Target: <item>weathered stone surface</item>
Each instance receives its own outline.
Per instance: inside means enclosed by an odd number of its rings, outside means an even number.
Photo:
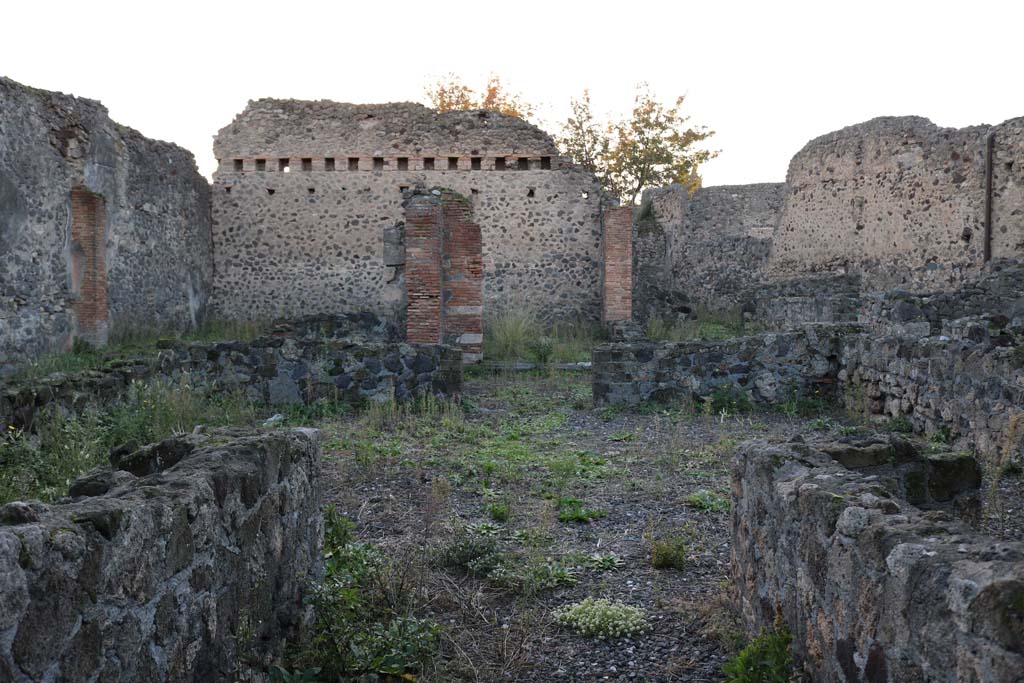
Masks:
[[[794,636],[793,645],[803,669],[816,681],[1017,681],[1024,667],[1024,543],[1001,543],[982,536],[950,515],[921,511],[910,504],[876,472],[848,470],[815,446],[751,441],[741,445],[732,467],[732,573],[745,623],[751,632],[771,627],[779,615]]]
[[[158,358],[111,364],[100,371],[88,371],[71,375],[61,373],[28,383],[11,386],[0,385],[0,421],[3,425],[33,431],[37,417],[45,408],[75,414],[86,407],[112,404],[125,394],[133,381],[160,379],[179,380],[187,375],[190,381],[215,392],[243,390],[251,400],[274,405],[313,402],[323,399],[353,402],[405,400],[429,393],[450,396],[461,391],[462,373],[459,350],[442,345],[404,344],[384,340],[398,335],[392,325],[366,313],[346,316],[320,316],[276,324],[267,335],[253,341],[191,342],[161,340]],[[145,473],[149,460],[165,456],[137,454],[139,444],[132,445],[114,458],[142,458],[123,467],[140,475]]]
[[[262,663],[280,654],[286,637],[293,636],[304,618],[303,596],[308,582],[319,573],[321,533],[318,432],[303,429],[254,434],[229,429],[187,438],[182,460],[144,476],[117,480],[106,494],[42,508],[33,519],[0,521],[0,671],[10,683],[53,681],[195,681],[236,680],[236,664],[243,659]],[[238,640],[247,630],[254,635],[246,643]]]
[[[593,354],[593,395],[596,403],[636,405],[646,401],[664,402],[691,398],[706,399],[716,390],[745,395],[754,403],[770,404],[803,396],[830,397],[834,392],[841,342],[844,337],[857,331],[856,326],[810,325],[798,330],[780,333],[770,333],[728,340],[654,343],[646,341],[613,343],[595,347]]]
[[[104,107],[96,101],[30,88],[0,77],[0,367],[13,360],[31,358],[43,352],[66,350],[76,335],[101,344],[111,328],[189,327],[203,318],[212,285],[212,256],[209,184],[198,174],[192,154],[174,145],[153,140],[110,120]],[[74,225],[72,190],[98,198],[103,210],[97,235],[90,236]],[[102,295],[83,290],[89,286],[86,253],[98,255],[99,278],[93,284],[105,283]],[[75,307],[94,293],[97,305],[88,311]]]

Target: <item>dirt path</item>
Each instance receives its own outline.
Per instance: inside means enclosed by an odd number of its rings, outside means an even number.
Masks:
[[[401,585],[418,594],[419,614],[441,623],[440,655],[421,676],[422,681],[719,681],[729,645],[739,635],[723,596],[728,569],[728,463],[737,442],[755,436],[789,437],[808,427],[804,422],[777,415],[713,416],[684,411],[623,412],[590,407],[589,376],[566,373],[549,377],[521,376],[468,379],[461,413],[444,405],[430,406],[416,414],[383,409],[325,426],[329,501],[356,522],[358,539],[376,545],[409,569]],[[644,608],[652,629],[641,636],[604,641],[581,636],[552,622],[551,610],[589,596],[611,598]],[[676,566],[652,567],[652,547],[661,547],[660,563]]]

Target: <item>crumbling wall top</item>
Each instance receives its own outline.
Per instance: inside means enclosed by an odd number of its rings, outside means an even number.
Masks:
[[[217,158],[265,156],[310,155],[348,155],[383,156],[397,154],[479,155],[524,153],[555,156],[558,151],[551,136],[535,126],[517,117],[484,110],[439,112],[416,103],[358,104],[342,103],[325,100],[312,101],[267,99],[249,101],[245,110],[230,124],[218,132],[213,146]]]

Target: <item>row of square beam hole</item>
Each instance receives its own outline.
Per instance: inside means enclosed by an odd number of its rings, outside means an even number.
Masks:
[[[518,157],[513,166],[507,157],[494,157],[494,170],[526,170],[535,169],[547,170],[551,169],[551,157],[543,156],[531,164],[530,157]],[[438,170],[435,157],[423,157],[422,162],[422,170]],[[289,172],[291,168],[291,158],[279,158],[277,162],[277,171]],[[347,168],[351,172],[360,170],[361,157],[348,157]],[[396,157],[396,170],[403,171],[409,170],[409,157]],[[324,171],[336,171],[337,167],[336,158],[324,158]],[[470,160],[470,170],[481,170],[483,157],[473,156]],[[459,170],[459,157],[447,157],[447,170]],[[373,170],[384,170],[386,160],[382,157],[373,157]],[[313,171],[313,158],[302,158],[301,167],[303,171]],[[267,159],[255,159],[255,171],[267,171]],[[234,159],[234,172],[241,172],[245,171],[243,159]]]

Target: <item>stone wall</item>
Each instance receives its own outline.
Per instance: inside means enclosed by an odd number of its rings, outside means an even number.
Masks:
[[[858,318],[864,323],[884,332],[906,334],[919,337],[940,334],[945,322],[967,317],[983,315],[1000,316],[1011,320],[1020,320],[1019,325],[1024,326],[1024,263],[999,259],[993,261],[982,269],[980,277],[969,280],[955,290],[915,294],[900,289],[864,296]]]
[[[404,309],[403,202],[408,189],[444,187],[471,200],[474,220],[481,226],[485,309],[489,315],[529,305],[546,319],[600,318],[601,194],[596,178],[561,159],[550,137],[521,120],[492,112],[436,112],[415,104],[374,105],[264,100],[254,102],[216,137],[215,152],[221,163],[214,179],[213,214],[217,282],[215,298],[217,312],[230,318],[268,317],[369,310],[397,320]]]
[[[286,430],[253,435],[230,431],[170,439],[129,455],[110,468],[94,471],[71,485],[71,498],[59,504],[11,503],[0,509],[0,680],[12,683],[55,681],[160,681],[173,682],[242,680],[241,660],[265,665],[281,654],[286,637],[293,636],[305,618],[304,592],[319,570],[322,537],[318,436],[315,430]]]
[[[197,170],[191,154],[175,145],[148,139],[112,121],[99,102],[30,88],[0,77],[0,364],[69,348],[75,336],[102,345],[112,329],[189,327],[204,317],[212,280],[209,187]]]
[[[921,463],[909,490],[951,501],[981,480],[962,458],[921,457],[899,444],[839,444],[824,447],[751,441],[742,445],[734,460],[732,475],[732,576],[746,625],[751,633],[772,628],[778,617],[793,635],[793,647],[800,664],[813,681],[885,683],[889,681],[1016,681],[1024,666],[1024,544],[999,542],[983,536],[945,511],[924,512],[906,501],[908,479],[895,476],[891,463]],[[849,462],[849,470],[828,454]]]
[[[865,275],[865,284],[872,292],[897,287],[913,290],[931,290],[955,285],[976,273],[983,264],[985,138],[989,133],[996,135],[993,194],[993,255],[999,259],[1024,256],[1024,125],[1024,118],[1010,120],[997,126],[979,126],[961,129],[940,128],[921,117],[884,117],[843,129],[813,140],[793,158],[788,171],[785,205],[772,244],[766,271],[770,279],[786,279],[814,272],[859,272]]]
[[[781,183],[699,188],[691,197],[684,187],[676,185],[644,191],[636,227],[636,272],[635,307],[641,320],[654,316],[670,318],[688,314],[697,307],[721,310],[737,308],[746,300],[745,293],[756,286],[768,254],[773,232],[781,210],[785,189]]]
[[[252,341],[192,342],[168,340],[157,343],[161,348],[157,357],[115,360],[101,369],[73,374],[60,373],[37,380],[0,386],[0,423],[32,431],[39,415],[48,409],[77,414],[87,407],[111,404],[124,396],[132,382],[158,379],[179,381],[186,377],[195,385],[217,392],[243,391],[253,402],[270,405],[335,400],[353,403],[368,401],[406,400],[429,393],[448,396],[460,393],[462,378],[461,355],[456,348],[438,345],[393,343],[374,339],[382,330],[371,319],[355,316],[348,318],[312,318],[277,326],[269,335]],[[353,334],[353,324],[364,330],[365,337],[334,337],[333,333]]]
[[[1009,325],[1005,318],[969,318],[945,323],[940,334],[931,337],[870,334],[848,338],[842,350],[840,379],[846,407],[855,414],[905,418],[916,432],[931,436],[939,434],[944,440],[992,459],[1024,452],[1024,325]]]
[[[830,397],[834,395],[843,338],[857,330],[852,326],[810,325],[798,330],[716,341],[664,342],[617,342],[596,347],[593,352],[593,395],[596,403],[635,405],[648,401],[665,402],[676,400],[706,399],[717,391],[729,396],[745,395],[753,404],[772,404],[800,397]]]

